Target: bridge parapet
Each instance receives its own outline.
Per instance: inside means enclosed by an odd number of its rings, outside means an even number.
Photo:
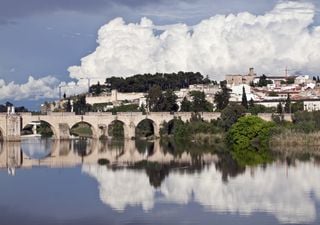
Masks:
[[[46,114],[49,116],[75,116],[75,113],[73,112],[50,112]]]
[[[88,116],[113,116],[112,112],[86,112],[85,115]]]
[[[19,114],[17,115],[24,116],[32,116],[32,113],[30,112],[20,112],[16,114]]]
[[[117,114],[115,115],[120,116],[139,116],[143,115],[142,112],[117,112]]]

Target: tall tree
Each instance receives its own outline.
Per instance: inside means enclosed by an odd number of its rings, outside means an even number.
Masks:
[[[170,89],[165,92],[163,100],[164,101],[163,108],[160,110],[165,111],[170,111],[170,112],[174,111],[174,112],[178,111],[179,107],[176,102],[176,101],[178,98],[172,89]]]
[[[291,101],[290,96],[288,93],[287,97],[284,109],[285,113],[291,113]]]
[[[254,106],[254,100],[251,98],[249,102],[249,108],[253,108]]]
[[[283,113],[283,109],[282,104],[280,101],[277,106],[277,113],[283,114],[281,113]]]
[[[227,88],[226,85],[221,85],[221,91],[217,92],[214,97],[214,101],[216,105],[217,110],[220,111],[224,109],[229,103],[230,93],[230,89]]]
[[[206,100],[205,93],[200,91],[193,91],[189,94],[192,96],[192,110],[195,112],[207,112],[212,111],[213,107],[211,103],[210,103]]]
[[[272,84],[272,81],[267,79],[267,76],[263,74],[260,78],[258,82],[258,86],[261,87],[269,85],[267,84]]]
[[[244,108],[248,109],[248,103],[246,94],[245,87],[243,86],[242,101],[242,103],[241,103],[243,107],[246,107]]]
[[[68,101],[65,103],[64,108],[66,112],[71,112],[71,101],[69,98]]]
[[[182,103],[181,101],[181,106],[180,111],[183,112],[188,112],[192,111],[192,105],[191,101],[190,101],[185,97],[184,96]]]
[[[161,110],[163,107],[163,96],[161,88],[159,85],[153,85],[155,86],[151,87],[149,91],[148,90],[147,101],[148,107],[150,111],[152,111],[156,112],[163,111]]]

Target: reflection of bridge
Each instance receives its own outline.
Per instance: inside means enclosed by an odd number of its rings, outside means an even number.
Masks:
[[[92,130],[93,138],[98,138],[102,135],[108,136],[107,130],[109,125],[116,121],[122,122],[124,129],[124,134],[125,138],[130,139],[135,136],[135,129],[139,123],[146,119],[150,120],[153,126],[154,135],[159,138],[160,128],[164,122],[169,122],[175,118],[181,118],[181,120],[186,121],[190,120],[192,116],[192,113],[186,112],[171,113],[167,112],[153,112],[145,115],[140,112],[131,112],[129,113],[117,113],[117,115],[113,115],[112,113],[88,113],[84,115],[76,115],[73,113],[53,113],[46,115],[31,115],[31,113],[26,113],[19,115],[14,115],[0,114],[0,130],[4,139],[10,141],[20,141],[20,129],[33,122],[43,121],[48,123],[50,125],[56,139],[63,139],[65,140],[70,139],[70,129],[76,124],[82,122],[89,124]],[[204,112],[200,114],[203,120],[208,121],[219,118],[221,113]],[[266,120],[271,120],[271,114],[261,114],[260,117]],[[285,118],[287,120],[291,120],[291,115],[286,113]]]
[[[30,168],[34,166],[44,166],[56,168],[69,167],[84,164],[97,164],[99,159],[107,159],[112,165],[113,163],[120,164],[129,164],[145,160],[153,162],[165,163],[169,163],[173,161],[180,163],[192,163],[192,158],[190,154],[186,152],[178,156],[175,156],[163,150],[158,141],[154,142],[154,146],[151,151],[143,152],[139,152],[135,145],[135,141],[131,140],[125,140],[123,147],[111,147],[105,143],[95,140],[86,143],[86,145],[79,148],[76,143],[77,140],[69,141],[59,141],[57,140],[52,142],[50,154],[42,159],[34,159],[27,155],[25,151],[22,150],[23,146],[22,142],[2,142],[0,146],[0,168]],[[203,155],[202,160],[205,162],[211,162],[216,160],[216,156],[209,154]]]

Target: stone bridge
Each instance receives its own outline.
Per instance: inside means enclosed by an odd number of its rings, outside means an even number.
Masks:
[[[135,137],[135,129],[142,121],[147,119],[153,124],[154,136],[159,137],[161,127],[164,122],[169,122],[176,118],[181,118],[181,120],[186,121],[190,120],[192,116],[192,113],[184,112],[173,113],[167,112],[154,112],[146,114],[139,112],[118,113],[114,115],[111,113],[96,113],[90,112],[83,115],[75,115],[75,113],[51,113],[47,115],[33,115],[30,113],[24,113],[17,115],[10,115],[4,114],[0,115],[0,129],[3,139],[9,141],[13,141],[20,140],[20,131],[29,124],[33,122],[40,121],[47,122],[50,126],[54,134],[54,138],[64,140],[70,139],[70,129],[75,125],[82,122],[87,123],[91,128],[94,139],[98,138],[103,135],[108,136],[108,126],[115,121],[119,121],[122,122],[124,130],[124,135],[127,140]],[[204,112],[200,114],[203,120],[208,121],[220,118],[220,113]]]
[[[169,122],[176,118],[179,118],[183,121],[189,121],[193,114],[189,112],[179,112],[175,113],[165,112],[155,112],[144,114],[140,112],[134,112],[118,113],[114,115],[111,113],[96,113],[90,112],[83,115],[75,115],[75,113],[52,113],[45,115],[33,115],[30,113],[25,113],[9,115],[7,114],[0,114],[0,137],[7,141],[19,141],[21,136],[21,130],[29,124],[35,122],[43,121],[49,124],[54,134],[55,139],[67,140],[70,139],[70,129],[77,124],[83,122],[89,124],[93,134],[93,138],[96,139],[103,135],[108,137],[108,126],[115,121],[119,121],[122,122],[124,130],[124,135],[126,139],[131,139],[135,137],[136,127],[143,121],[147,119],[153,124],[154,136],[159,137],[160,135],[160,130],[164,122]],[[220,118],[220,113],[210,112],[202,112],[200,114],[203,120],[208,121]],[[272,114],[259,114],[258,116],[263,119],[269,121],[272,119]],[[285,114],[284,119],[290,121],[291,121],[291,114]]]

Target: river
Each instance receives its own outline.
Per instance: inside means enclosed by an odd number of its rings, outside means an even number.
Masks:
[[[276,159],[270,163],[253,167],[240,167],[228,157],[210,153],[191,153],[165,148],[158,141],[151,143],[128,141],[121,143],[112,143],[89,140],[55,141],[48,139],[28,139],[18,143],[0,143],[0,206],[1,224],[28,224],[32,225],[43,224],[53,225],[62,224],[74,225],[95,224],[226,224],[234,225],[241,224],[320,224],[320,160],[313,157],[286,160]]]

